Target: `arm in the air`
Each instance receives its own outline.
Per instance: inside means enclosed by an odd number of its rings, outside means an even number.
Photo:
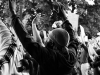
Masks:
[[[37,42],[44,47],[44,45],[40,36],[37,29],[36,24],[32,22],[32,26],[33,38],[35,38],[36,42]]]

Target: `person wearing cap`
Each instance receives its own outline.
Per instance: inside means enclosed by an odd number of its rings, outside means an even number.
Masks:
[[[75,46],[73,45],[76,43],[71,43],[69,46],[69,43],[70,37],[68,32],[65,30],[61,28],[59,28],[52,30],[50,34],[49,35],[49,36],[46,41],[45,47],[44,47],[30,38],[30,37],[24,28],[21,22],[13,10],[12,4],[10,0],[9,1],[9,7],[12,14],[12,25],[17,35],[23,46],[34,59],[38,62],[39,66],[38,75],[68,75],[72,72],[71,71],[73,68],[76,62],[76,58],[77,50]]]

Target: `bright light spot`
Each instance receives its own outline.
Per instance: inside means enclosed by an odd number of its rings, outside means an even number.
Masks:
[[[89,5],[94,5],[94,3],[95,5],[94,0],[86,0],[84,1],[88,2]]]
[[[32,2],[32,0],[28,0],[31,2]]]
[[[3,1],[0,1],[0,6],[2,2]]]
[[[22,12],[26,11],[26,9],[23,9]]]

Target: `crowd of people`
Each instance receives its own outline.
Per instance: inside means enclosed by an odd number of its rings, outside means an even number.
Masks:
[[[85,35],[84,29],[80,24],[80,36],[73,28],[73,23],[69,23],[72,21],[69,21],[67,17],[67,13],[63,6],[59,2],[55,2],[58,4],[57,6],[59,10],[59,12],[57,12],[59,17],[63,18],[62,19],[58,21],[55,21],[52,25],[52,30],[48,31],[48,33],[44,30],[39,31],[37,27],[38,22],[39,18],[42,15],[38,14],[36,16],[32,22],[32,35],[29,35],[20,19],[18,18],[16,14],[15,7],[12,3],[11,0],[9,0],[9,9],[11,13],[12,22],[12,26],[10,29],[6,27],[2,21],[0,23],[0,35],[2,32],[2,35],[0,37],[2,40],[0,42],[4,42],[3,43],[0,47],[0,48],[4,47],[2,48],[4,49],[0,49],[0,74],[3,75],[46,75],[99,75],[100,73],[100,58],[99,54],[100,48],[100,44],[99,39],[100,37],[94,38],[94,39],[88,35]],[[5,40],[6,38],[6,42]]]

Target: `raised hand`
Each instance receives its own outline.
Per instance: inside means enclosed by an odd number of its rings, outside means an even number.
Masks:
[[[39,21],[40,23],[40,14],[37,14],[35,18],[33,19],[32,24],[38,24]]]

